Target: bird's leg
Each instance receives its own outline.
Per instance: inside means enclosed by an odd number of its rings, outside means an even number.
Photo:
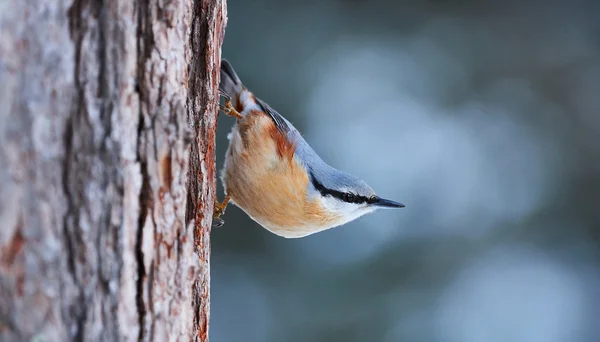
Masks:
[[[229,116],[232,116],[237,118],[242,119],[243,117],[233,106],[231,102],[231,97],[223,91],[219,90],[221,97],[222,95],[225,100],[223,105],[219,105],[220,110],[225,114]]]
[[[220,227],[224,224],[224,220],[220,218],[224,213],[227,206],[230,200],[230,196],[226,195],[223,201],[219,203],[216,199],[215,201],[213,215],[213,224],[211,224],[215,227]]]

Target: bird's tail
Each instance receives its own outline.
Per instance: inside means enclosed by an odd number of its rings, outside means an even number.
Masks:
[[[223,92],[230,96],[235,105],[236,100],[240,94],[244,89],[244,87],[240,79],[229,62],[223,58],[221,61],[220,78],[220,82],[219,89]]]

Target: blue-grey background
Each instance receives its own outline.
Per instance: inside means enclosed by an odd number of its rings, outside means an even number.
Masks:
[[[212,283],[211,340],[217,342],[310,341],[555,342],[600,341],[600,5],[592,1],[415,1],[334,1],[230,0],[223,56],[231,61],[246,85],[295,124],[318,153],[332,165],[363,178],[381,195],[405,203],[406,209],[373,213],[352,223],[302,239],[287,240],[268,233],[231,205],[225,214],[226,226],[212,231]],[[221,168],[233,119],[220,115],[216,160]]]

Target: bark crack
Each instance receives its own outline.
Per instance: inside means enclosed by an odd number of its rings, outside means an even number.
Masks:
[[[78,291],[75,303],[69,303],[68,312],[63,312],[63,316],[70,316],[74,321],[76,329],[72,333],[75,341],[82,341],[84,337],[84,329],[87,318],[87,311],[79,304],[85,299],[85,290],[79,278],[77,271],[77,255],[76,246],[81,246],[83,242],[80,235],[74,229],[79,221],[75,196],[77,195],[71,191],[69,180],[71,179],[71,166],[73,162],[74,150],[73,141],[75,120],[84,108],[83,101],[85,94],[80,78],[83,32],[83,23],[80,17],[84,6],[82,0],[75,0],[68,11],[70,35],[74,43],[74,85],[75,91],[73,104],[70,115],[66,122],[64,137],[64,146],[65,150],[61,183],[66,200],[66,211],[63,218],[64,240],[67,249],[66,258],[69,272]]]
[[[136,287],[136,301],[140,331],[138,341],[148,341],[152,339],[154,323],[150,318],[151,323],[148,328],[146,322],[148,314],[146,307],[146,299],[151,306],[153,266],[149,265],[149,274],[146,274],[146,268],[144,263],[143,240],[144,228],[146,220],[151,213],[154,199],[150,182],[150,176],[146,159],[148,134],[154,125],[151,118],[145,115],[144,104],[147,100],[147,91],[145,81],[146,73],[145,66],[151,55],[151,49],[154,45],[154,39],[150,22],[150,4],[148,0],[141,0],[136,10],[137,20],[137,37],[136,42],[137,64],[136,89],[139,100],[139,116],[137,161],[140,165],[140,169],[142,180],[142,185],[139,197],[140,213],[137,232],[135,250],[137,262],[137,271],[138,275]],[[148,297],[144,298],[145,289]],[[150,284],[144,289],[146,283]],[[149,124],[147,128],[147,119]]]
[[[67,121],[64,137],[65,149],[65,155],[63,167],[62,181],[63,191],[66,199],[67,209],[63,219],[64,239],[66,247],[66,258],[69,272],[75,285],[78,289],[77,302],[81,302],[85,296],[85,290],[78,277],[76,265],[76,254],[75,246],[82,244],[81,239],[77,239],[78,236],[72,229],[74,222],[77,222],[77,213],[75,203],[74,195],[71,191],[69,185],[70,170],[69,166],[71,163],[72,155],[73,119]],[[73,336],[75,341],[83,341],[83,336],[85,323],[87,319],[87,311],[83,309],[78,304],[71,304],[70,312],[64,313],[74,318],[76,328]]]
[[[147,196],[151,196],[148,171],[146,163],[139,160],[139,154],[138,157],[138,161],[141,167],[142,185],[139,198],[140,202],[140,213],[136,238],[135,250],[137,262],[137,277],[136,301],[138,314],[139,330],[139,341],[143,341],[145,336],[145,321],[146,311],[144,303],[144,284],[146,276],[144,261],[144,255],[142,246],[143,242],[143,230],[145,223],[145,219],[148,214],[148,209]],[[143,125],[143,120],[140,120],[140,125]],[[138,134],[142,134],[140,131]]]

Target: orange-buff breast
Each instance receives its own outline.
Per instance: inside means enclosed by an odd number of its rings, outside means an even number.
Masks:
[[[308,199],[307,190],[309,179],[304,167],[294,158],[295,146],[278,130],[270,117],[266,114],[259,111],[252,111],[238,121],[232,132],[222,177],[226,193],[230,196],[233,202],[264,227],[276,234],[287,237],[300,237],[334,224],[340,218],[324,210],[318,197]]]

